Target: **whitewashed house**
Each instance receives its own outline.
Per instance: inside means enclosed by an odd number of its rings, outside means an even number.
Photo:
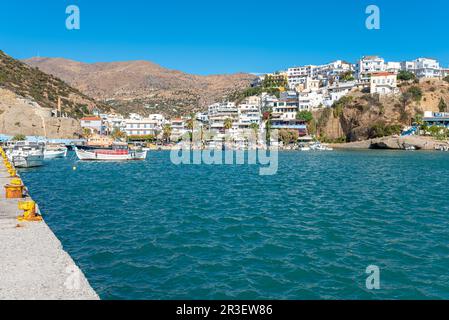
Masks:
[[[103,134],[104,132],[103,121],[101,117],[97,116],[92,116],[90,117],[84,117],[80,119],[80,124],[81,128],[90,130],[92,133],[96,133]]]
[[[397,84],[397,76],[395,73],[387,72],[382,72],[380,73],[372,73],[370,81],[370,90],[371,94],[378,94],[383,95],[396,93],[398,91]]]
[[[370,76],[373,73],[383,72],[386,71],[386,66],[385,61],[383,58],[376,56],[364,56],[357,62],[355,68],[355,72],[357,79],[361,82],[369,82]]]

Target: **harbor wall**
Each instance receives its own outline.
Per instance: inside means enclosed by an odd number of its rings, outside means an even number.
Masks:
[[[11,178],[2,157],[0,157],[0,282],[0,300],[96,300],[100,298],[90,285],[83,273],[64,249],[61,243],[44,221],[36,222],[19,221],[18,217],[24,214],[18,207],[20,199],[6,199],[4,186],[11,182]]]

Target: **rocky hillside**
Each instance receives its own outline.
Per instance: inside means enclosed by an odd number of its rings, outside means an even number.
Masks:
[[[394,96],[384,97],[373,96],[357,90],[342,99],[331,108],[314,113],[315,122],[314,126],[323,139],[331,142],[342,141],[352,142],[376,138],[399,133],[404,126],[409,126],[418,115],[422,115],[426,111],[440,111],[442,101],[449,107],[449,82],[433,79],[431,80],[423,80],[418,83],[405,82],[400,84],[400,93]]]
[[[200,76],[167,69],[147,61],[140,61],[88,64],[64,59],[52,58],[34,58],[24,61],[30,65],[64,80],[85,94],[102,101],[106,102],[119,112],[125,113],[134,112],[145,114],[160,112],[168,116],[187,114],[194,111],[204,110],[207,105],[223,99],[233,93],[248,87],[254,76],[249,74],[216,75],[206,76]]]
[[[73,88],[55,76],[49,75],[39,70],[13,58],[0,51],[0,87],[26,99],[32,100],[44,108],[56,109],[58,104],[58,97],[60,97],[62,102],[62,111],[71,117],[78,118],[90,113],[93,108],[97,108],[101,110],[108,110],[112,108],[105,104],[98,102],[82,93],[77,89]]]
[[[10,90],[0,88],[0,134],[12,135],[23,134],[29,136],[46,136],[50,138],[78,138],[82,132],[78,121],[73,118],[60,118],[52,117],[51,109],[42,107],[32,99],[19,96]]]

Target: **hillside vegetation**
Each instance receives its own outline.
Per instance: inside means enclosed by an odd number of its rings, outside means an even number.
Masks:
[[[90,64],[59,58],[34,58],[24,61],[29,65],[60,78],[89,96],[106,103],[122,114],[127,114],[132,112],[147,115],[153,113],[161,113],[169,117],[183,115],[196,111],[205,111],[208,105],[224,99],[234,92],[238,92],[248,87],[256,77],[252,75],[243,73],[205,76],[190,74],[175,70],[168,69],[148,61],[134,61]]]
[[[77,89],[71,87],[59,78],[45,73],[36,68],[30,66],[9,56],[0,50],[0,87],[9,90],[17,95],[34,101],[44,108],[56,109],[58,104],[58,97],[60,97],[62,102],[62,111],[70,117],[79,118],[87,114],[91,113],[92,109],[96,108],[100,110],[110,110],[111,107],[98,102],[82,93]]]

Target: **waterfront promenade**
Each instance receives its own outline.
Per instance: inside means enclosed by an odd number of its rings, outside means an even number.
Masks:
[[[24,213],[19,211],[17,199],[6,199],[4,185],[8,184],[11,180],[2,160],[0,160],[0,184],[1,188],[0,197],[0,300],[96,300],[100,298],[91,287],[83,274],[75,264],[71,257],[64,251],[60,242],[45,222],[19,222],[16,218]]]

